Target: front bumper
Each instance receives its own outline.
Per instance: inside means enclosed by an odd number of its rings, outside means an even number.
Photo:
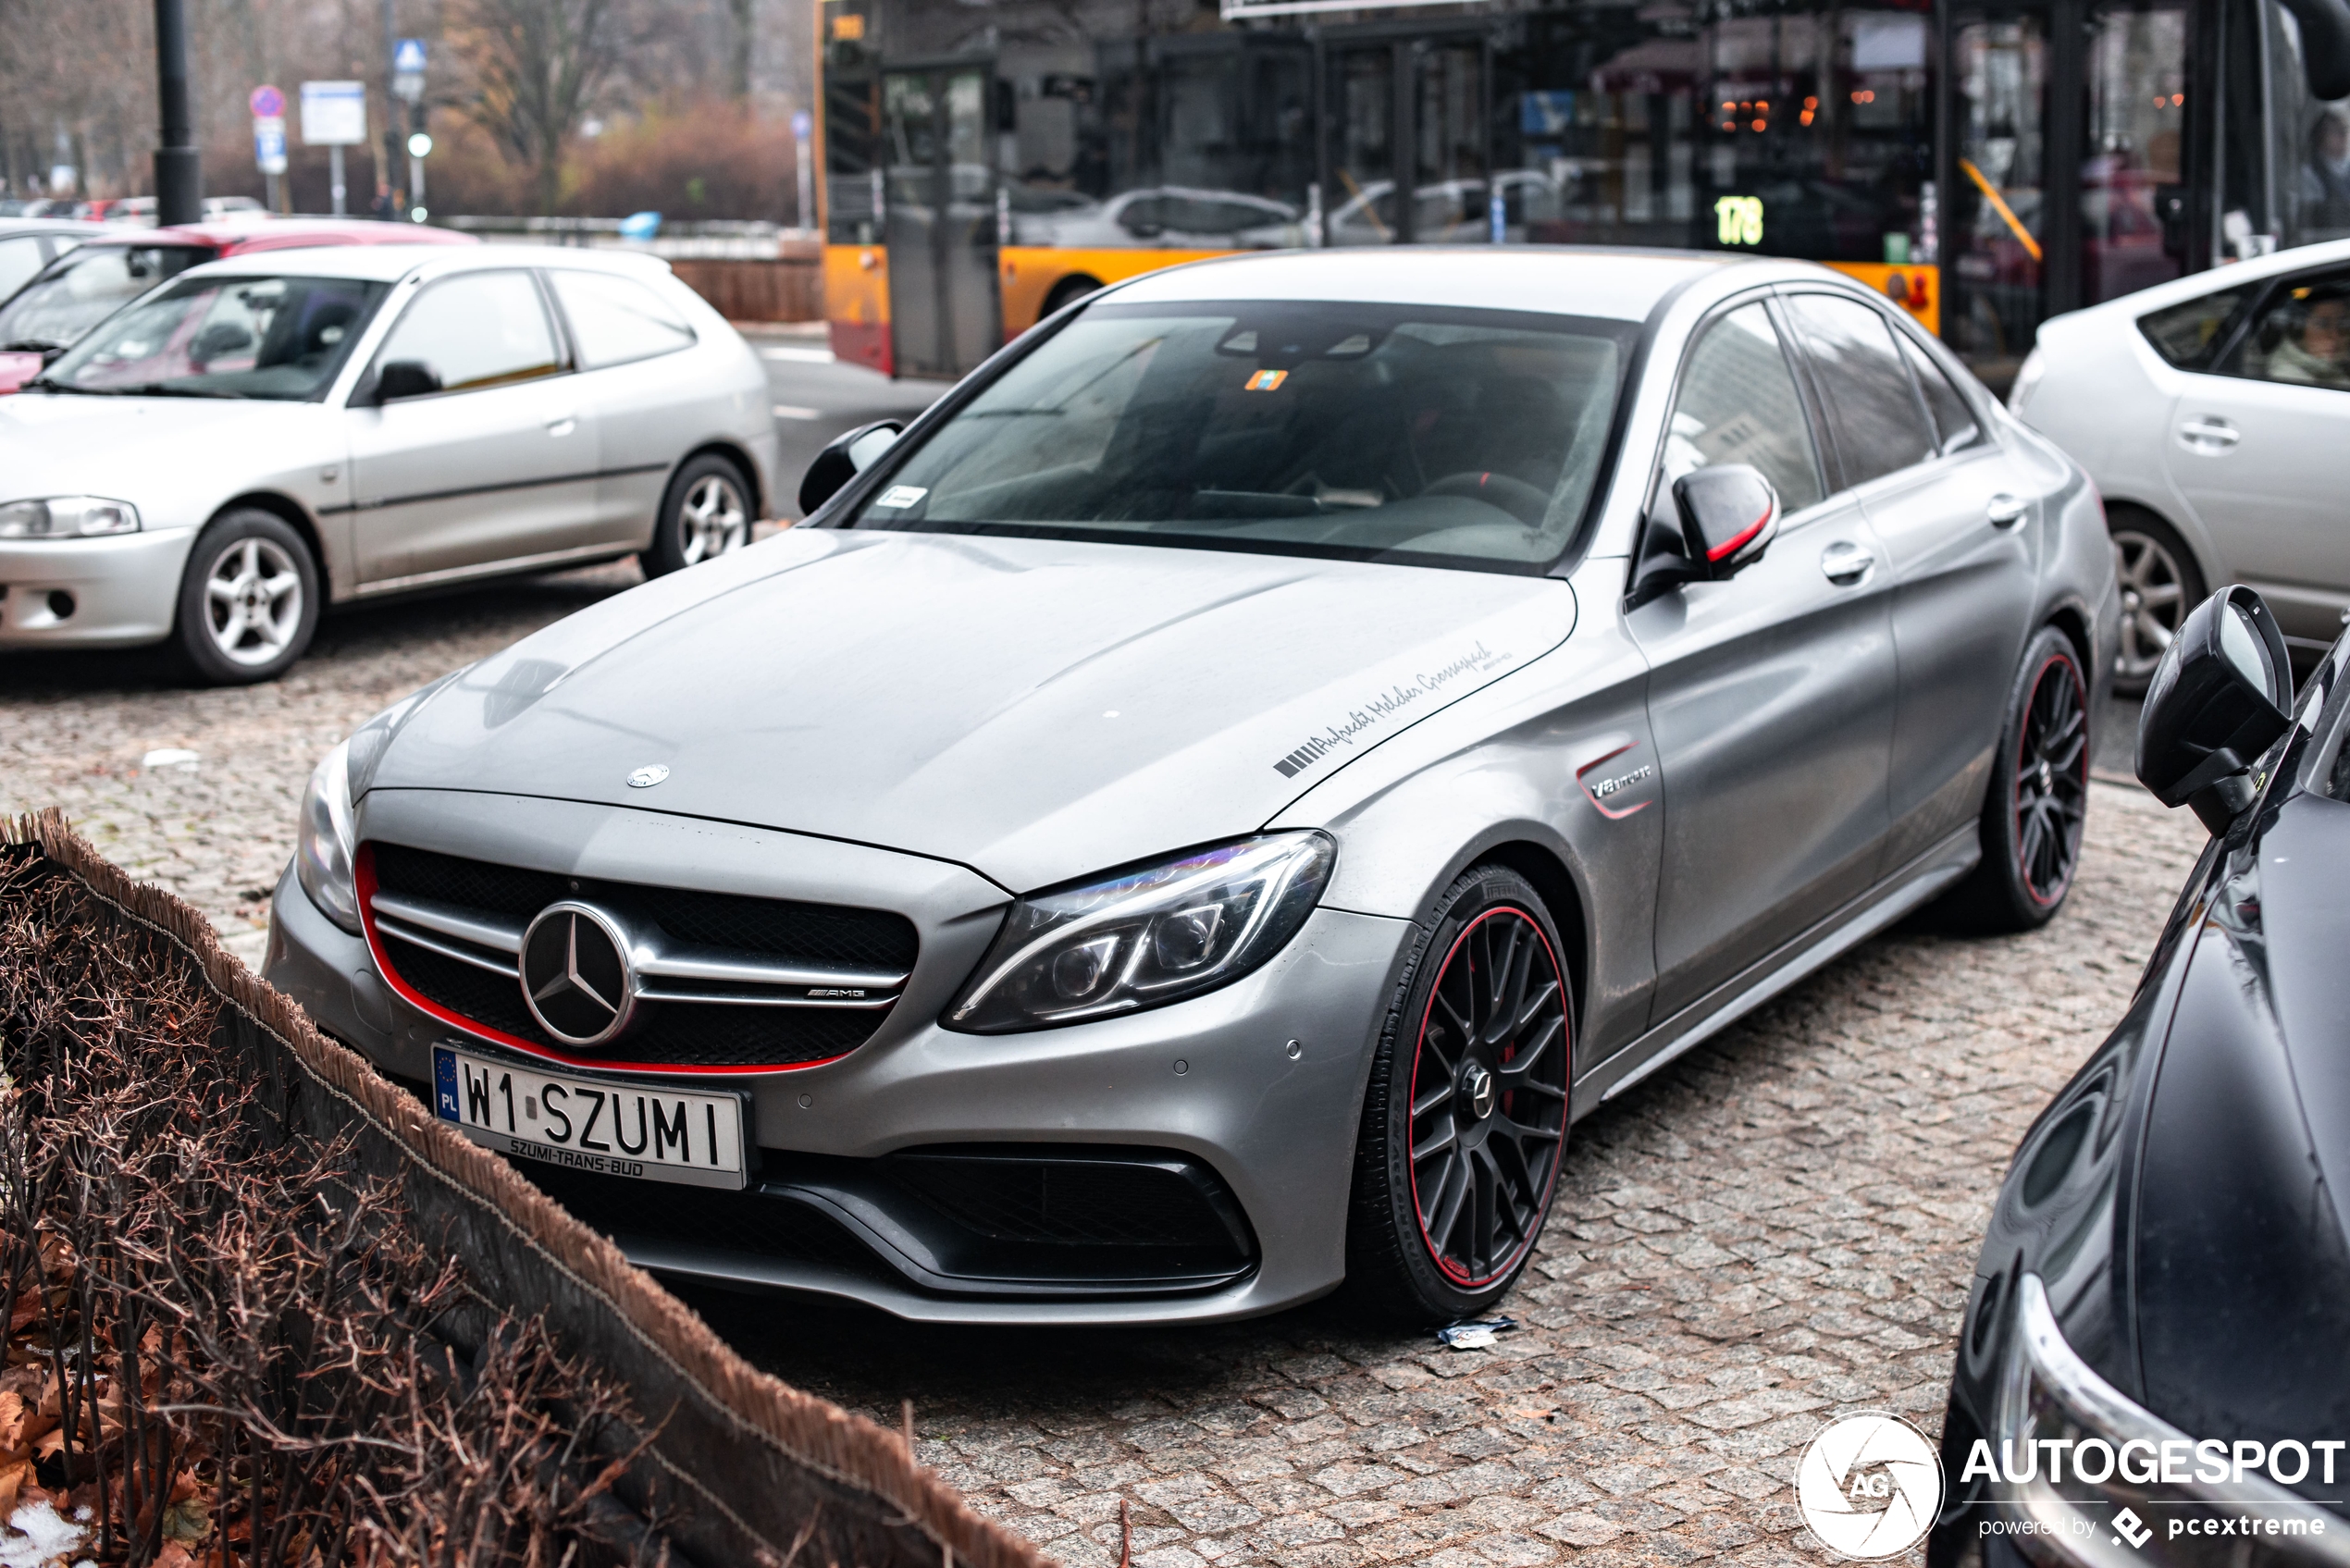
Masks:
[[[1370,1056],[1412,928],[1408,921],[1323,909],[1268,966],[1225,989],[1174,1006],[1075,1027],[990,1038],[946,1031],[935,1021],[995,932],[1009,895],[967,870],[880,850],[635,811],[446,792],[375,791],[360,803],[359,835],[578,876],[898,908],[918,925],[922,953],[903,999],[874,1036],[842,1058],[810,1067],[727,1074],[726,1085],[747,1093],[769,1194],[827,1209],[871,1255],[847,1260],[815,1250],[714,1246],[704,1226],[689,1238],[611,1227],[634,1262],[659,1271],[744,1287],[794,1289],[849,1298],[914,1320],[1010,1323],[1215,1321],[1274,1311],[1324,1293],[1342,1280],[1354,1143]],[[1252,1267],[1212,1288],[981,1290],[943,1277],[934,1258],[857,1204],[884,1156],[943,1145],[1163,1152],[1204,1167],[1237,1204],[1255,1245]],[[391,994],[362,942],[325,920],[288,870],[277,891],[265,973],[327,1028],[400,1078],[427,1080],[433,1043],[463,1038]],[[693,1189],[650,1189],[680,1210],[713,1200]]]
[[[180,527],[90,539],[0,542],[0,648],[136,646],[162,641],[172,632],[181,578],[196,531]]]

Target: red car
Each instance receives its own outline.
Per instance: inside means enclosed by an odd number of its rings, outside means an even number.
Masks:
[[[0,304],[0,394],[13,393],[40,372],[46,362],[122,305],[178,273],[201,263],[257,251],[351,244],[448,244],[478,242],[471,236],[422,225],[349,219],[299,219],[139,228],[96,236],[56,259]]]

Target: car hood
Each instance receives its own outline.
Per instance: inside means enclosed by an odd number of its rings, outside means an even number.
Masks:
[[[801,529],[608,600],[480,662],[408,714],[358,787],[466,789],[556,797],[753,823],[958,860],[1020,892],[1173,850],[1250,833],[1349,759],[1562,643],[1576,620],[1572,589],[1552,578],[1119,544]],[[632,788],[632,773],[666,768],[660,783]]]
[[[334,416],[319,403],[218,399],[92,396],[31,391],[0,399],[0,500],[97,492],[138,505],[149,528],[202,523],[219,500],[265,473],[304,462],[309,433]]]

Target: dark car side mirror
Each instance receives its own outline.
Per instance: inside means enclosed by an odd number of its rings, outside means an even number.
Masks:
[[[1725,580],[1763,556],[1777,531],[1781,513],[1775,489],[1751,464],[1729,463],[1700,468],[1675,481],[1671,489],[1679,528],[1654,517],[1646,525],[1627,609],[1635,609],[1684,582]]]
[[[2257,784],[2248,776],[2255,762],[2291,725],[2293,687],[2289,656],[2279,626],[2258,592],[2236,584],[2212,595],[2188,615],[2164,653],[2150,681],[2139,727],[2135,765],[2139,779],[2167,807],[2188,806],[2215,835],[2224,833],[2255,797]]]
[[[379,404],[397,400],[427,395],[442,390],[441,379],[423,362],[408,360],[388,361],[378,368],[371,401]]]
[[[827,445],[811,463],[803,478],[798,499],[803,516],[812,513],[892,446],[904,427],[901,421],[883,420],[852,429]]]

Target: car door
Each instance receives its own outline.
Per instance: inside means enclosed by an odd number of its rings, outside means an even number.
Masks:
[[[649,541],[670,473],[694,444],[738,423],[727,392],[712,393],[696,373],[695,331],[685,316],[646,281],[577,268],[554,268],[545,274],[564,320],[577,370],[578,401],[596,416],[602,464],[597,489],[596,539],[618,546],[640,547]]]
[[[1629,612],[1626,627],[1651,665],[1650,710],[1662,774],[1665,821],[1655,925],[1657,987],[1651,1022],[1659,1024],[1763,959],[1869,890],[1887,827],[1886,782],[1896,692],[1886,554],[1856,497],[1828,493],[1820,451],[1774,309],[1758,298],[1720,313],[1701,329],[1680,372],[1655,507],[1670,509],[1670,480],[1708,463],[1751,463],[1779,490],[1785,521],[1764,557],[1728,581],[1688,584]]]
[[[1898,692],[1888,778],[1889,831],[1882,874],[1890,875],[1976,821],[2005,712],[2007,693],[2034,617],[2035,579],[2030,538],[2038,507],[2003,449],[1984,435],[1973,409],[1928,353],[1871,304],[1848,295],[1799,291],[1787,302],[1817,387],[1830,447],[1843,485],[1858,496],[1888,555]]]
[[[581,398],[536,279],[524,268],[461,272],[421,286],[389,331],[346,411],[352,474],[353,538],[363,589],[455,575],[505,562],[588,552],[594,546],[599,450],[597,421]],[[371,389],[381,386],[386,364],[419,364],[437,389],[367,405]]]
[[[2287,636],[2323,646],[2334,640],[2350,597],[2350,525],[2343,504],[2342,450],[2350,440],[2350,268],[2335,267],[2281,279],[2261,301],[2239,341],[2223,354],[2217,373],[2187,376],[2187,389],[2174,406],[2165,456],[2171,476],[2223,556],[2226,573],[2260,587]]]

